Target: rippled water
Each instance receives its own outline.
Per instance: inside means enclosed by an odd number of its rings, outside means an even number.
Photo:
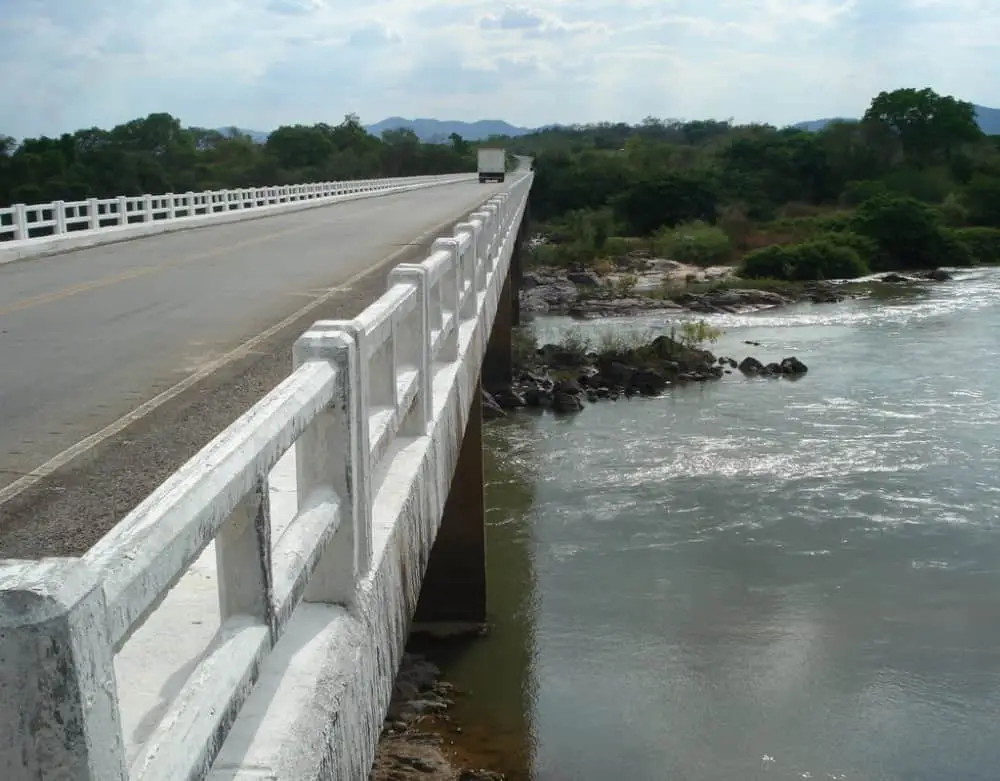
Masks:
[[[1000,275],[989,270],[898,299],[809,306],[713,319],[728,332],[713,351],[740,359],[750,353],[766,362],[795,354],[811,368],[800,381],[749,380],[736,373],[716,383],[678,389],[659,399],[597,403],[573,418],[525,414],[491,427],[490,595],[495,633],[449,660],[447,674],[474,693],[459,715],[511,777],[539,781],[706,779],[984,780],[1000,778]]]

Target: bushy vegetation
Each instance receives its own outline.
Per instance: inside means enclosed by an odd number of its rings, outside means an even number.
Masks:
[[[767,277],[790,280],[832,279],[890,269],[1000,262],[1000,248],[984,230],[1000,230],[1000,139],[981,134],[971,104],[924,89],[902,89],[877,95],[861,122],[833,122],[819,132],[715,121],[667,121],[651,118],[636,126],[621,123],[552,128],[506,142],[514,152],[535,156],[536,181],[533,190],[532,213],[552,242],[534,254],[536,263],[601,265],[609,258],[639,248],[699,266],[728,261]]]
[[[968,252],[973,262],[978,263],[993,263],[1000,259],[1000,228],[982,227],[969,227],[952,231],[952,235]]]
[[[672,228],[662,227],[653,236],[653,250],[656,254],[676,260],[680,262],[704,267],[723,264],[729,261],[733,252],[730,239],[726,232],[720,227],[697,221]]]
[[[740,268],[741,275],[748,278],[762,278],[802,281],[807,281],[855,278],[869,273],[868,267],[853,248],[827,240],[811,240],[797,244],[775,245],[759,249],[747,254]]]
[[[273,131],[262,145],[244,134],[182,126],[179,119],[161,112],[105,130],[97,128],[84,129],[55,138],[39,137],[19,142],[0,134],[0,205],[105,197],[305,183],[320,181],[475,171],[476,146],[454,134],[447,144],[424,144],[408,129],[386,131],[379,139],[366,132],[356,115],[348,115],[340,125],[284,126]]]

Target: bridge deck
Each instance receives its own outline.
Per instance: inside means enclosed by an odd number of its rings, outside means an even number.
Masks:
[[[379,276],[358,279],[393,255],[459,217],[503,187],[485,187],[473,182],[308,210],[239,224],[206,228],[0,266],[0,505],[0,557],[80,554],[194,452],[284,377],[290,368],[289,346],[308,322],[323,317],[352,317],[385,289]],[[127,428],[111,436],[81,458],[7,502],[22,476],[200,371],[205,376],[228,354],[243,345],[244,354]]]

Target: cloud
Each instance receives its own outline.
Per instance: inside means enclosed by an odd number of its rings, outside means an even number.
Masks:
[[[7,77],[0,95],[0,132],[20,137],[114,124],[155,111],[169,111],[188,124],[270,129],[282,123],[336,121],[352,111],[371,123],[391,114],[469,120],[499,117],[520,125],[624,119],[634,122],[647,115],[782,123],[833,115],[860,115],[878,90],[922,85],[983,104],[1000,105],[995,62],[1000,39],[1000,4],[992,0],[628,0],[374,0],[366,4],[333,0],[143,0],[116,5],[100,0],[0,0],[0,66]]]

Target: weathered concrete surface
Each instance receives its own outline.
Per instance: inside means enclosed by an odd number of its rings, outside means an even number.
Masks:
[[[398,439],[383,462],[387,466],[374,475],[372,572],[362,581],[352,610],[316,604],[301,606],[272,655],[265,662],[259,682],[240,715],[214,765],[211,781],[259,781],[260,777],[283,781],[324,781],[367,778],[421,584],[458,460],[468,417],[479,394],[480,367],[497,302],[500,285],[494,284],[479,300],[480,316],[462,326],[459,337],[459,361],[438,367],[435,375],[433,421],[427,436]],[[507,258],[496,272],[506,278]]]
[[[105,598],[96,573],[69,560],[52,559],[42,562],[9,562],[0,573],[0,700],[0,779],[91,778],[126,781],[128,774],[118,749],[119,717],[110,639],[104,628]]]
[[[170,473],[285,376],[291,367],[291,343],[314,319],[350,319],[385,290],[381,274],[358,277],[395,254],[394,263],[419,253],[431,237],[416,241],[419,234],[457,220],[501,188],[471,183],[340,205],[234,225],[175,234],[0,267],[0,395],[6,402],[0,416],[0,486],[11,483],[43,461],[102,428],[145,401],[287,317],[287,322],[205,379],[11,501],[0,511],[0,556],[68,555],[81,553]],[[288,316],[308,304],[316,306],[297,320]]]

